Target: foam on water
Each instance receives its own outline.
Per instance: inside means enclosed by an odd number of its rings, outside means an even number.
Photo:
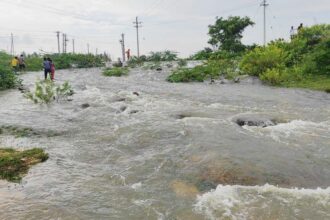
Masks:
[[[220,185],[214,190],[198,196],[194,211],[204,215],[209,219],[235,219],[239,220],[248,219],[330,219],[330,187],[325,189],[304,189],[292,188],[294,189],[281,188],[267,184],[263,186],[229,186]]]
[[[255,127],[243,126],[244,129],[257,134],[262,135],[268,135],[274,140],[279,142],[283,142],[287,141],[291,137],[308,137],[312,138],[314,137],[325,138],[329,138],[328,135],[330,131],[330,121],[326,121],[318,123],[309,121],[298,120],[294,120],[287,123],[281,123],[275,126],[270,126],[265,128],[259,127]]]

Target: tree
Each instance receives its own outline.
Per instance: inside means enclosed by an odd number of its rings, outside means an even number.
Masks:
[[[242,34],[246,27],[254,25],[254,22],[250,20],[251,19],[247,17],[231,16],[227,19],[221,17],[217,19],[214,25],[209,25],[209,33],[211,39],[207,42],[219,50],[224,50],[230,52],[240,52],[246,48],[241,42]]]

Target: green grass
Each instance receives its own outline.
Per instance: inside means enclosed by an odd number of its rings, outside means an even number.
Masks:
[[[330,77],[328,76],[317,75],[313,75],[302,79],[301,81],[290,81],[282,83],[281,86],[289,87],[294,88],[304,88],[308,89],[324,91],[330,93]]]
[[[103,71],[103,75],[105,76],[112,77],[118,77],[123,76],[128,74],[129,70],[128,68],[114,67],[112,68],[107,68]]]
[[[20,182],[22,178],[28,171],[31,166],[41,162],[45,162],[48,158],[48,154],[44,152],[44,150],[37,148],[32,149],[23,151],[17,151],[13,149],[5,148],[0,148],[0,178],[3,179],[14,182]]]

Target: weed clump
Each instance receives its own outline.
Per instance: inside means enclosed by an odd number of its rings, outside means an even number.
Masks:
[[[13,149],[5,148],[0,148],[0,178],[3,179],[14,182],[20,182],[22,178],[28,171],[31,166],[45,161],[48,159],[48,154],[44,152],[44,150],[37,148],[32,149],[23,151],[17,151]]]
[[[105,76],[112,77],[120,77],[128,74],[129,71],[128,68],[115,67],[113,68],[107,68],[103,71],[103,75]]]
[[[63,84],[58,86],[57,87],[53,81],[46,79],[48,80],[42,81],[37,81],[35,84],[35,91],[33,92],[29,92],[25,94],[25,97],[31,100],[36,104],[40,103],[41,104],[49,104],[55,100],[58,101],[61,99],[64,99],[68,97],[68,96],[72,96],[74,93],[70,84],[67,81]]]

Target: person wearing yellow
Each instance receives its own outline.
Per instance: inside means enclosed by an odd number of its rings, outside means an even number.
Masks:
[[[17,72],[19,61],[17,56],[15,56],[11,61],[11,65],[15,73]]]

